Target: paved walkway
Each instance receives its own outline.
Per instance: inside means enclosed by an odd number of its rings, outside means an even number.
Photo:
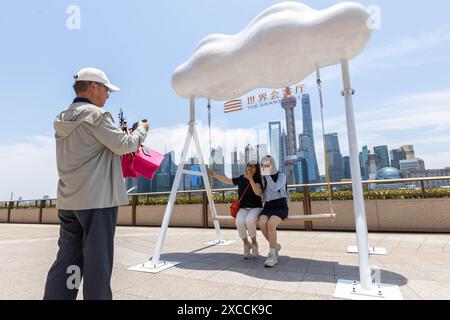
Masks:
[[[338,278],[356,280],[358,276],[357,255],[346,254],[347,246],[355,244],[356,236],[352,233],[285,231],[279,232],[279,241],[283,246],[279,265],[271,270],[263,267],[264,257],[247,261],[241,257],[242,245],[238,241],[227,247],[209,247],[203,244],[214,239],[215,231],[211,229],[200,229],[170,228],[167,234],[163,258],[184,263],[158,274],[150,274],[128,271],[127,268],[145,262],[153,252],[160,228],[140,228],[118,227],[115,246],[115,263],[112,284],[115,299],[185,299],[189,300],[206,299],[254,299],[332,299]],[[371,264],[381,268],[382,282],[399,285],[404,299],[450,299],[450,235],[410,234],[369,234],[370,246],[385,247],[390,254],[386,256],[371,256]],[[47,272],[56,256],[59,226],[39,225],[16,225],[0,224],[0,299],[41,299]],[[223,230],[224,238],[234,240],[238,238],[235,230]],[[262,255],[267,255],[266,243],[259,232],[260,250]]]

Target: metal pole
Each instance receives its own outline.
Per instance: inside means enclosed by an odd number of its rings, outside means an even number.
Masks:
[[[217,217],[217,213],[212,193],[211,186],[209,182],[208,177],[200,144],[197,131],[194,126],[193,138],[197,152],[201,162],[200,167],[204,180],[205,187],[208,199],[212,217]],[[223,238],[221,233],[220,226],[219,222],[215,220],[213,223],[216,233],[216,243],[223,243]]]
[[[189,129],[188,134],[186,138],[179,165],[176,174],[169,199],[166,209],[163,221],[161,227],[160,232],[154,254],[151,261],[151,265],[156,268],[160,262],[160,256],[169,224],[173,209],[176,198],[177,193],[183,172],[184,168],[185,160],[187,156],[194,132],[195,118],[195,98],[191,96],[190,103],[190,116]]]
[[[322,89],[322,83],[320,74],[320,70],[321,69],[317,68],[316,73],[317,83],[319,95],[320,103],[321,116],[322,134],[324,146],[324,150],[325,168],[327,184],[327,188],[329,196],[328,201],[329,199],[330,213],[334,213],[333,203],[332,202],[332,198],[334,197],[333,193],[333,189],[331,185],[330,179],[329,166],[329,157],[326,144],[326,137],[324,121],[324,107]]]
[[[355,93],[351,87],[348,59],[347,61],[346,59],[341,61],[344,89],[343,94],[345,97],[346,111],[347,127],[350,155],[350,160],[354,201],[354,209],[357,237],[357,243],[359,258],[359,265],[361,288],[364,290],[370,290],[372,286],[372,282],[369,261],[369,253],[368,232],[362,184],[361,174],[359,166],[359,157],[355,121],[354,116],[352,95]]]
[[[138,196],[134,195],[132,197],[132,225],[135,226],[136,226],[137,207],[139,202]]]

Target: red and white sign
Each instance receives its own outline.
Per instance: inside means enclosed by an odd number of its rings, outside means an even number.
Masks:
[[[285,88],[283,89],[275,90],[269,93],[265,92],[259,93],[255,95],[251,95],[243,98],[229,101],[224,103],[224,113],[229,113],[233,112],[242,111],[245,103],[247,110],[252,110],[270,106],[276,104],[280,104],[282,99],[287,96],[287,89]],[[302,84],[300,84],[289,88],[292,93],[300,98],[304,91],[305,86]]]
[[[231,100],[233,101],[226,102],[224,105],[224,112],[227,113],[239,111],[241,111],[243,107],[242,106],[242,100]]]

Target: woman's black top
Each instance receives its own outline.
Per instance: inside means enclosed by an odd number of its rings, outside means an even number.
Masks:
[[[240,208],[262,208],[262,202],[261,197],[254,193],[249,181],[243,175],[239,177],[232,179],[234,185],[238,186],[239,199],[242,197],[241,203],[240,204]],[[255,183],[261,185],[261,178],[255,178]],[[243,197],[242,196],[247,186],[249,186],[248,189]]]

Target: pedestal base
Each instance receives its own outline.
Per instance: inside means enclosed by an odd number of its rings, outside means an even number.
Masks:
[[[220,240],[215,240],[207,243],[205,243],[205,245],[209,245],[214,246],[214,245],[221,246],[228,246],[237,241],[231,240],[224,240],[218,241]]]
[[[158,264],[154,265],[151,260],[142,264],[132,267],[128,268],[127,270],[140,272],[151,273],[155,274],[167,269],[168,269],[181,263],[181,262],[164,261],[160,261]]]
[[[387,255],[387,251],[385,248],[375,247],[369,247],[369,254],[374,255]],[[349,246],[347,252],[348,253],[352,253],[356,254],[358,253],[358,249],[357,246]]]
[[[387,284],[379,283],[373,285],[371,290],[367,291],[362,289],[359,281],[345,280],[340,279],[337,284],[335,292],[333,297],[337,298],[353,300],[403,300],[400,290],[399,285],[391,285]]]

